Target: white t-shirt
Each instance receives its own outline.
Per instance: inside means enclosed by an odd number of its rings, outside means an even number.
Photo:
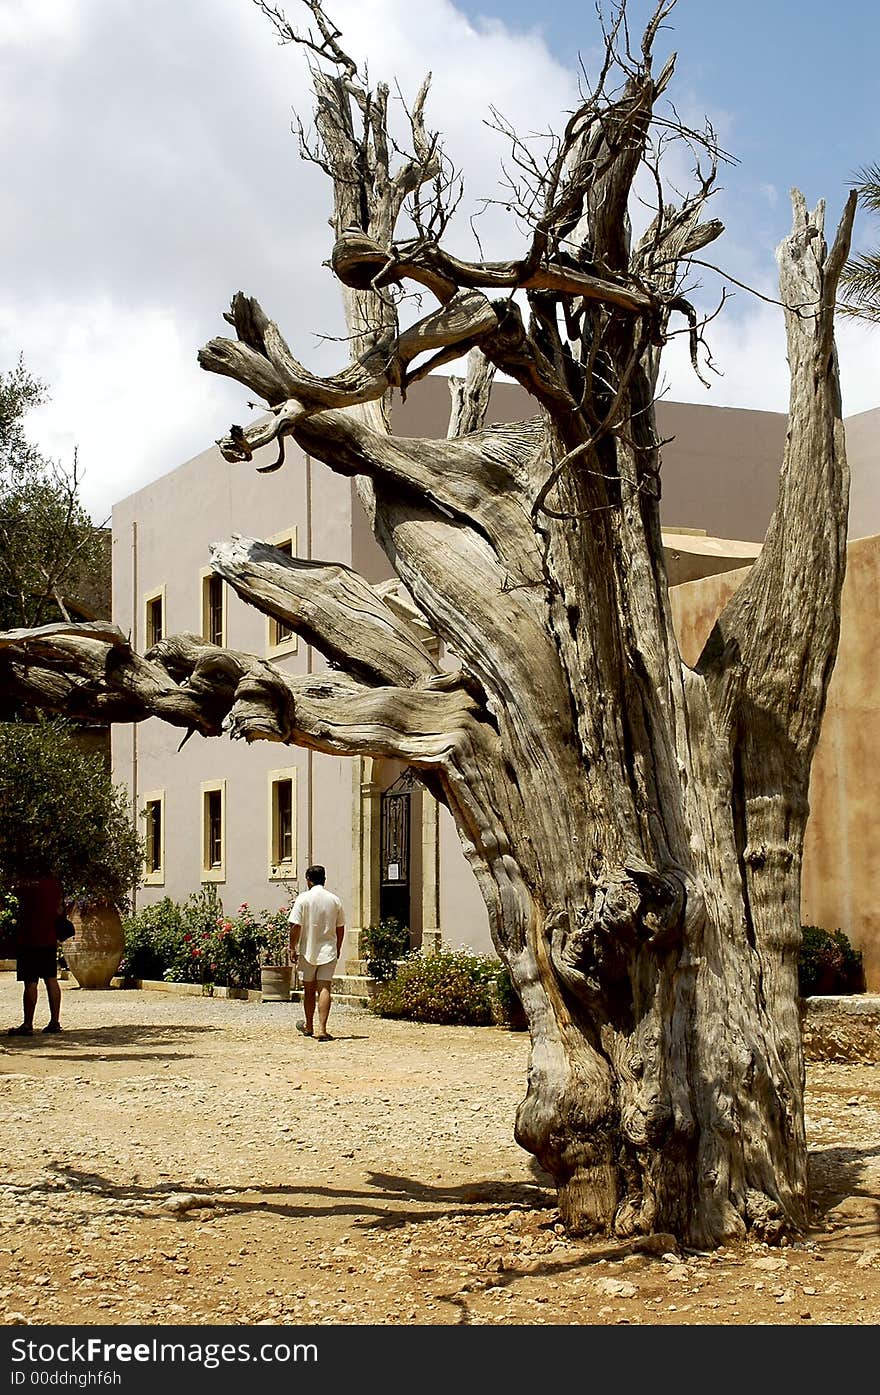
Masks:
[[[316,885],[297,897],[289,917],[289,923],[302,926],[298,948],[299,956],[310,964],[319,965],[334,961],[337,957],[337,944],[336,929],[344,925],[344,914],[341,900],[322,885]]]

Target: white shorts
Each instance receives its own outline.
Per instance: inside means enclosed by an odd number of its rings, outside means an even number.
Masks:
[[[330,983],[334,975],[337,963],[336,959],[317,965],[303,959],[298,959],[298,966],[299,974],[303,983]]]

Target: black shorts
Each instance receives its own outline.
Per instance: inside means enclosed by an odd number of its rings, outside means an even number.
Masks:
[[[57,946],[18,951],[16,958],[16,974],[17,980],[25,983],[36,982],[41,979],[57,978]]]

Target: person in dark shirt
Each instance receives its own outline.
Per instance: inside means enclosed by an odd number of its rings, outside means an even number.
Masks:
[[[16,962],[17,980],[23,983],[23,1019],[20,1025],[9,1029],[8,1035],[31,1035],[38,996],[39,979],[45,982],[51,1019],[43,1031],[48,1032],[61,1032],[60,1015],[61,991],[57,976],[58,939],[56,926],[62,913],[63,891],[60,880],[53,875],[19,881],[12,889],[19,903],[16,918]]]

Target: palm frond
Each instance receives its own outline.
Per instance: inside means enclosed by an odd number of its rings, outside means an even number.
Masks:
[[[862,206],[870,211],[880,213],[880,164],[875,163],[865,166],[856,172],[854,186],[857,190]]]
[[[844,297],[840,305],[841,311],[845,314],[880,322],[880,252],[873,251],[851,258],[847,263],[841,276],[840,284]]]

